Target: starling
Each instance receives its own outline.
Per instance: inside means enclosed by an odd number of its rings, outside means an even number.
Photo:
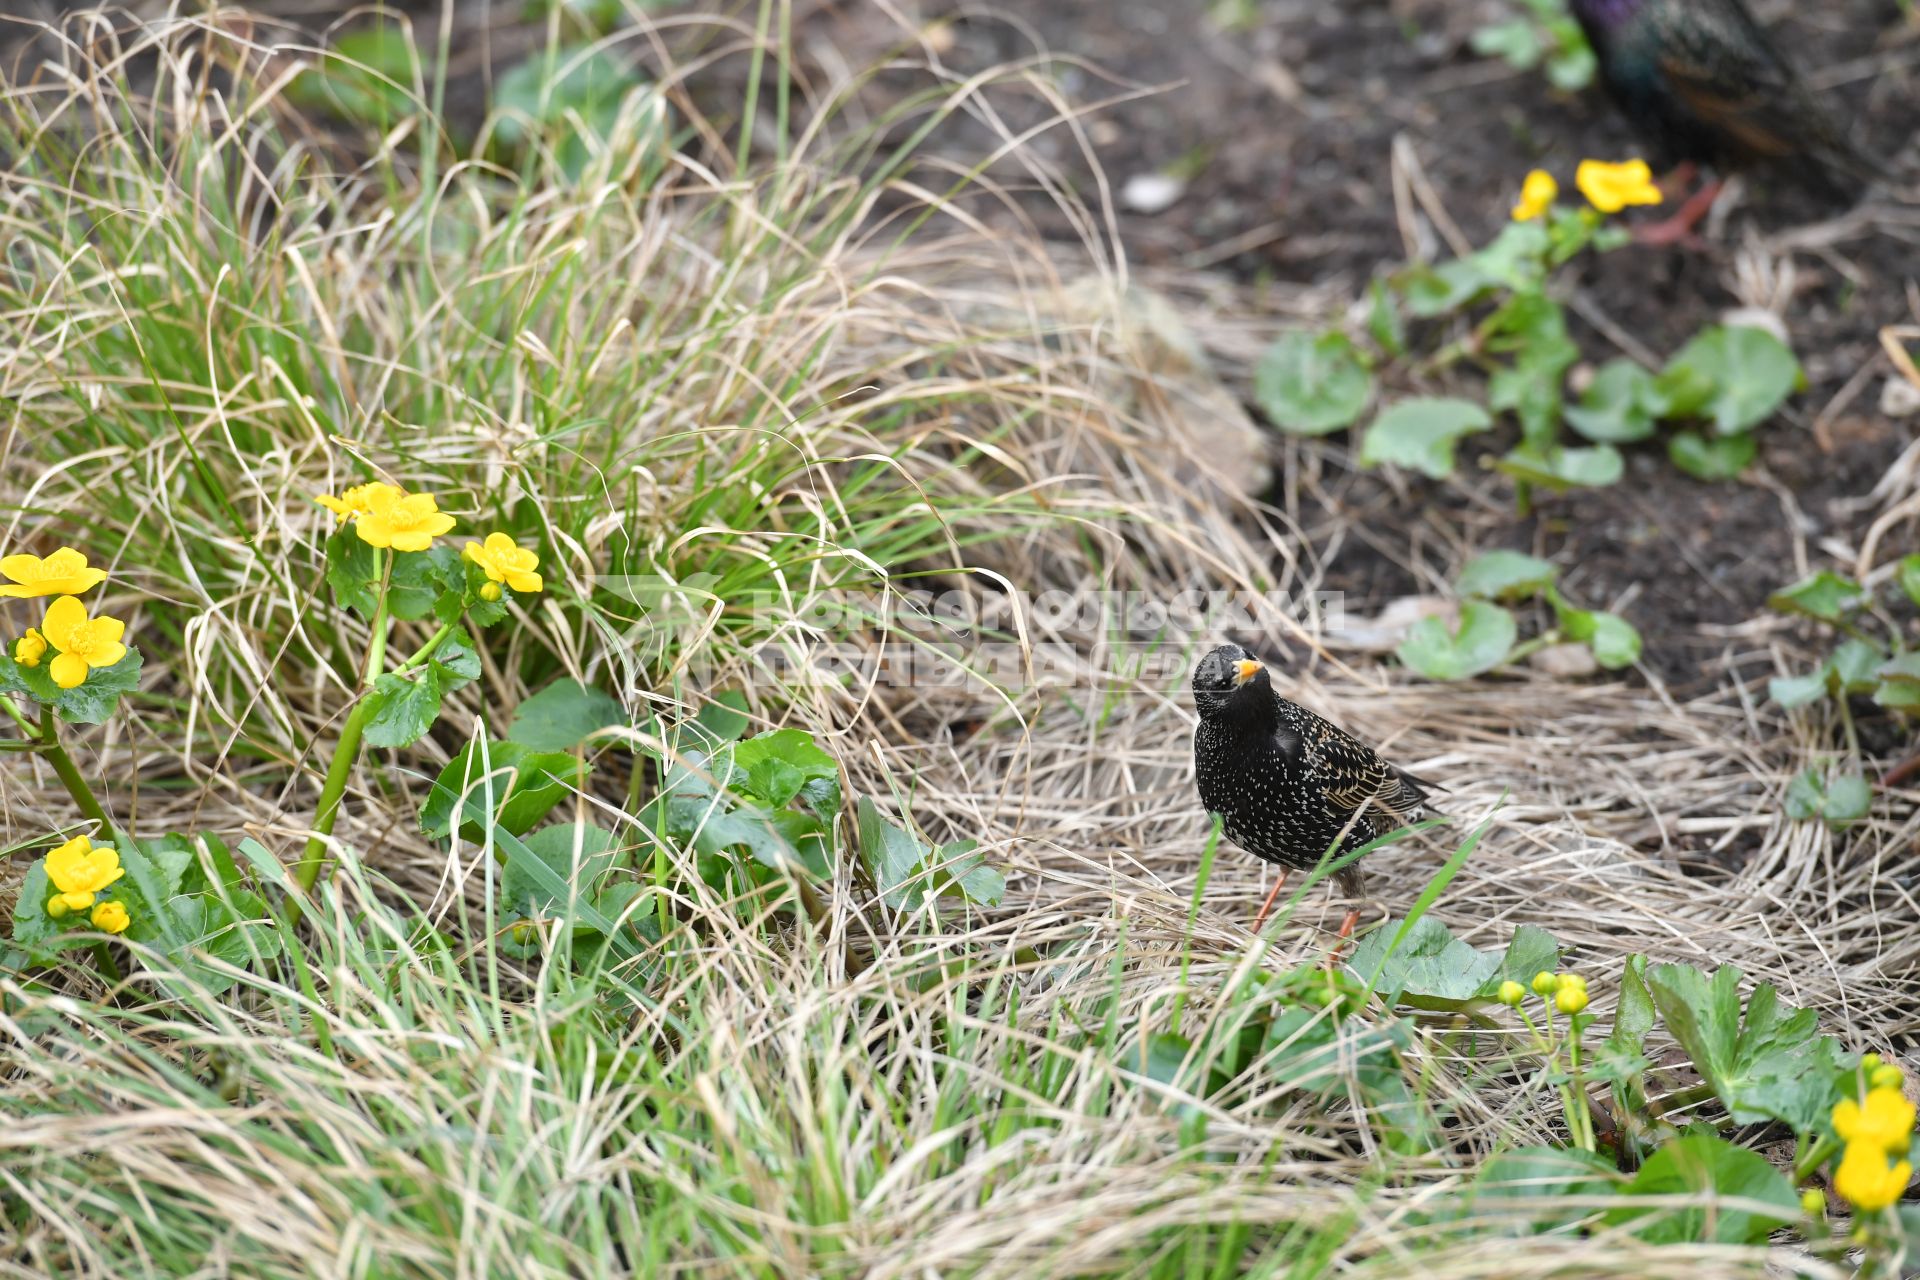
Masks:
[[[1313,869],[1337,841],[1342,855],[1424,815],[1429,784],[1382,760],[1375,752],[1327,720],[1275,693],[1267,668],[1238,645],[1222,645],[1203,657],[1193,675],[1193,690],[1200,721],[1195,738],[1196,781],[1202,804],[1222,816],[1225,834],[1245,850],[1284,869],[1255,922],[1256,933],[1264,923],[1285,880],[1285,868]],[[1347,937],[1358,918],[1358,901],[1364,897],[1364,880],[1357,862],[1336,873],[1340,889],[1355,901],[1339,933]]]
[[[1571,0],[1571,9],[1595,51],[1605,87],[1630,123],[1666,162],[1688,170],[1700,164],[1720,170],[1760,160],[1811,159],[1827,170],[1865,178],[1883,176],[1884,168],[1852,143],[1840,123],[1810,92],[1741,0]],[[1682,238],[1710,208],[1721,186],[1717,179],[1691,198],[1674,218],[1643,240],[1669,242]]]

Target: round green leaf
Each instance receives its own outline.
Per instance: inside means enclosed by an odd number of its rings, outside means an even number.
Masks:
[[[1652,405],[1656,401],[1653,376],[1632,360],[1616,359],[1603,367],[1583,394],[1579,405],[1565,410],[1566,421],[1583,437],[1597,443],[1625,443],[1646,439],[1655,432],[1655,414]]]
[[[1446,398],[1417,398],[1399,402],[1382,412],[1367,431],[1359,458],[1364,467],[1388,463],[1420,471],[1434,478],[1444,478],[1453,472],[1455,443],[1465,436],[1488,429],[1493,421],[1485,408],[1465,400]]]
[[[1669,370],[1686,369],[1711,381],[1714,390],[1700,410],[1720,435],[1744,434],[1768,419],[1803,382],[1803,373],[1791,350],[1769,331],[1745,326],[1713,326],[1699,334],[1670,361]]]
[[[1450,632],[1440,619],[1431,617],[1418,621],[1396,652],[1406,666],[1434,680],[1459,680],[1487,671],[1504,661],[1517,639],[1517,627],[1513,616],[1500,606],[1472,599],[1462,606],[1458,630]]]
[[[1316,336],[1298,331],[1284,335],[1264,352],[1255,369],[1255,398],[1273,425],[1292,434],[1319,435],[1346,428],[1358,419],[1372,391],[1372,379],[1352,342],[1342,333],[1330,332]]]
[[[1683,431],[1675,434],[1668,442],[1670,460],[1683,472],[1702,480],[1726,480],[1735,478],[1757,457],[1757,441],[1750,435],[1708,437],[1692,431]]]
[[[1461,572],[1456,586],[1461,594],[1489,599],[1522,600],[1530,598],[1553,584],[1558,574],[1557,566],[1543,559],[1512,550],[1494,550],[1476,557]]]
[[[1860,585],[1848,578],[1823,570],[1769,597],[1768,605],[1782,612],[1804,614],[1827,622],[1839,622],[1864,599],[1866,593]]]
[[[1617,482],[1624,472],[1624,459],[1612,445],[1567,448],[1555,447],[1543,452],[1523,444],[1510,451],[1498,464],[1500,470],[1518,480],[1556,490],[1578,487],[1604,487]]]

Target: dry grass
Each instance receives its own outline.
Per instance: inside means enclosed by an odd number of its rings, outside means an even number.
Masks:
[[[1386,1152],[1356,1093],[1281,1080],[1211,1103],[1141,1073],[1125,1044],[1170,1023],[1240,1015],[1249,978],[1311,956],[1329,909],[1316,889],[1269,950],[1248,936],[1264,869],[1224,850],[1189,921],[1208,832],[1192,797],[1184,680],[1113,675],[1110,630],[1021,617],[1022,654],[1068,653],[1079,669],[978,688],[780,688],[752,682],[754,645],[843,642],[802,625],[809,603],[930,581],[955,590],[1312,592],[1341,529],[1312,484],[1338,457],[1288,444],[1274,507],[1247,497],[1251,430],[1216,375],[1124,280],[1102,209],[1078,206],[1015,137],[1006,152],[1070,207],[1093,247],[1070,253],[1010,230],[1008,192],[909,163],[874,185],[833,166],[838,144],[874,140],[825,107],[856,86],[822,84],[796,114],[820,126],[785,162],[734,171],[670,65],[658,77],[692,138],[683,154],[609,151],[577,183],[479,165],[427,167],[407,145],[354,169],[264,88],[207,69],[292,65],[268,31],[184,18],[48,34],[55,67],[14,82],[0,221],[13,269],[0,310],[8,548],[82,541],[108,562],[152,675],[132,714],[86,738],[83,764],[138,829],[248,833],[290,858],[308,823],[357,636],[317,597],[319,516],[305,500],[366,460],[473,519],[514,518],[548,532],[554,591],[525,614],[434,739],[362,770],[336,838],[358,857],[309,926],[306,974],[275,971],[218,997],[149,975],[111,1001],[86,970],[0,977],[0,1201],[19,1232],[0,1244],[0,1274],[469,1275],[635,1274],[1701,1276],[1758,1274],[1765,1250],[1652,1248],[1624,1235],[1476,1243],[1430,1215],[1495,1147],[1553,1135],[1545,1087],[1478,1087],[1500,1054],[1475,1058],[1434,1024],[1407,1051],[1448,1141],[1416,1156]],[[1448,813],[1488,832],[1435,911],[1483,947],[1533,922],[1571,947],[1604,1012],[1623,956],[1741,965],[1862,1049],[1904,1047],[1915,1028],[1917,814],[1900,796],[1843,837],[1781,815],[1784,784],[1836,736],[1814,717],[1786,723],[1750,688],[1679,703],[1639,678],[1572,684],[1529,674],[1425,685],[1272,612],[1251,639],[1292,654],[1296,694],[1450,787]],[[974,839],[1011,874],[1006,902],[985,915],[893,918],[849,880],[831,888],[823,931],[798,933],[675,867],[684,921],[647,968],[592,981],[494,949],[487,922],[490,859],[415,834],[421,785],[468,733],[563,671],[623,689],[638,710],[676,709],[743,682],[759,722],[805,725],[843,762],[855,794],[903,796],[928,832]],[[661,655],[621,654],[605,638],[621,621],[587,602],[595,573],[713,571],[784,602]],[[52,776],[11,755],[1,776],[7,841],[33,854],[74,815]],[[1197,327],[1230,386],[1274,321],[1213,283]],[[1054,92],[1035,67],[954,85],[921,68],[923,112],[991,120],[994,94]],[[1446,831],[1382,853],[1372,883],[1399,916],[1456,843]],[[612,751],[578,812],[618,825],[625,776]],[[878,627],[851,638],[897,658],[903,638]],[[742,28],[720,29],[716,58],[745,58]],[[1178,634],[1154,643],[1189,656],[1213,637]]]

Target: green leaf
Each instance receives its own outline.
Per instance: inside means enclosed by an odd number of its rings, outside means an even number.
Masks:
[[[1500,984],[1503,955],[1481,951],[1458,939],[1436,918],[1428,914],[1417,919],[1396,948],[1397,922],[1390,920],[1358,941],[1349,964],[1356,973],[1370,976],[1373,987],[1394,1002],[1404,995],[1462,1003]]]
[[[1554,444],[1563,406],[1562,389],[1565,373],[1579,357],[1578,347],[1568,338],[1564,312],[1557,302],[1537,291],[1525,291],[1510,298],[1488,321],[1488,351],[1515,353],[1513,364],[1496,370],[1488,383],[1488,406],[1497,412],[1513,412],[1521,424],[1523,439],[1536,454],[1548,455]]]
[[[1457,259],[1436,266],[1417,266],[1400,274],[1394,282],[1407,303],[1409,312],[1418,319],[1432,318],[1450,313],[1485,294],[1495,286],[1471,259]]]
[[[1738,477],[1756,458],[1758,451],[1757,441],[1751,434],[1744,434],[1711,438],[1692,431],[1682,431],[1674,434],[1668,441],[1669,458],[1679,470],[1698,479],[1706,481],[1730,480]]]
[[[242,889],[221,895],[211,892],[170,898],[165,907],[175,920],[183,942],[175,958],[190,963],[193,985],[215,995],[230,989],[236,980],[233,974],[198,961],[209,955],[237,968],[247,969],[257,960],[276,958],[283,949],[282,937],[271,921],[263,898]]]
[[[1769,605],[1778,611],[1800,614],[1835,623],[1841,621],[1864,600],[1866,593],[1857,582],[1824,570],[1769,597]]]
[[[376,589],[378,578],[375,549],[360,538],[352,524],[343,524],[326,541],[327,580],[341,606],[371,617],[376,607]]]
[[[1540,34],[1533,22],[1525,18],[1516,18],[1479,27],[1471,36],[1471,46],[1474,52],[1484,56],[1501,58],[1517,70],[1530,70],[1539,64],[1545,53]]]
[[[736,745],[733,754],[734,765],[745,775],[745,789],[776,808],[783,807],[800,794],[807,784],[816,780],[839,780],[838,766],[832,757],[818,747],[809,733],[796,727],[765,732]]]
[[[738,741],[752,724],[746,712],[747,702],[744,694],[737,690],[724,690],[711,696],[701,708],[694,722],[699,733],[715,745]]]
[[[1770,699],[1785,709],[1793,709],[1823,698],[1827,695],[1830,666],[1824,666],[1819,670],[1804,676],[1770,678],[1768,687]]]
[[[569,176],[577,176],[585,166],[592,144],[613,139],[626,97],[646,85],[634,68],[614,50],[597,45],[572,45],[555,50],[551,57],[536,53],[499,78],[493,103],[499,112],[494,133],[509,147],[523,146],[542,134],[558,132],[560,165]],[[656,137],[661,131],[657,124],[652,131]]]
[[[288,97],[303,108],[333,111],[349,121],[385,128],[413,111],[413,102],[407,87],[412,83],[418,55],[407,28],[392,20],[381,20],[370,26],[342,35],[316,66],[297,75],[288,87]]]
[[[1580,610],[1556,604],[1560,626],[1570,640],[1588,645],[1600,666],[1609,671],[1630,667],[1639,660],[1642,652],[1642,638],[1635,628],[1619,616],[1609,612]]]
[[[1655,1022],[1656,1008],[1646,975],[1648,962],[1643,954],[1629,956],[1622,970],[1613,1028],[1597,1053],[1596,1075],[1612,1082],[1618,1099],[1633,1112],[1644,1110],[1646,1099],[1642,1076],[1647,1067],[1646,1040]]]
[[[1255,398],[1263,412],[1276,427],[1293,434],[1321,435],[1353,425],[1364,409],[1372,391],[1372,379],[1352,342],[1341,332],[1329,332],[1317,336],[1301,331],[1286,333],[1266,350],[1255,367]]]
[[[423,552],[392,552],[393,567],[388,586],[388,609],[394,618],[404,620],[421,620],[433,613],[436,600],[449,590],[460,588],[465,576],[464,564],[450,544],[443,542]]]
[[[1712,382],[1713,393],[1696,411],[1710,420],[1719,435],[1741,435],[1766,421],[1805,380],[1792,351],[1769,331],[1745,326],[1713,326],[1700,333],[1669,361],[1669,370],[1685,369]]]
[[[925,903],[929,887],[941,895],[962,897],[968,901],[990,905],[1000,902],[1005,886],[1004,876],[986,864],[976,850],[976,841],[963,840],[933,849],[908,832],[886,819],[868,797],[861,797],[856,810],[861,854],[887,905],[898,910],[916,910]]]
[[[1459,630],[1450,632],[1440,618],[1429,617],[1418,620],[1396,652],[1404,665],[1432,679],[1460,680],[1485,672],[1500,664],[1512,650],[1518,633],[1513,615],[1499,606],[1471,599],[1461,606]]]
[[[1897,582],[1912,604],[1920,607],[1920,554],[1911,554],[1902,558],[1897,567]]]
[[[520,704],[509,727],[509,738],[538,751],[570,751],[602,730],[631,723],[627,712],[617,699],[599,689],[586,686],[569,677],[559,679]]]
[[[1634,361],[1622,358],[1611,361],[1600,369],[1583,394],[1579,405],[1565,410],[1566,421],[1581,435],[1592,442],[1615,444],[1644,440],[1654,435],[1656,416],[1654,406],[1659,403],[1654,377]]]
[[[1657,1244],[1762,1245],[1772,1231],[1800,1219],[1799,1201],[1787,1179],[1763,1157],[1710,1134],[1695,1133],[1672,1140],[1651,1156],[1624,1191],[1631,1197],[1693,1197],[1701,1202],[1681,1208],[1623,1205],[1607,1211],[1609,1225],[1631,1225],[1635,1236]],[[1771,1205],[1775,1211],[1756,1210],[1741,1201]]]
[[[1463,437],[1488,429],[1493,421],[1485,409],[1468,401],[1444,398],[1418,398],[1401,401],[1380,414],[1366,432],[1360,455],[1361,465],[1370,467],[1388,463],[1417,470],[1435,478],[1445,478],[1453,472],[1456,444]]]
[[[1819,1034],[1815,1012],[1782,1005],[1772,984],[1760,983],[1742,1009],[1739,988],[1744,975],[1731,965],[1718,969],[1710,979],[1693,966],[1668,964],[1652,968],[1647,983],[1663,1021],[1737,1125],[1776,1119],[1799,1132],[1824,1131],[1838,1092],[1848,1058],[1836,1040]]]
[[[561,882],[577,887],[579,895],[592,898],[601,877],[614,865],[621,843],[615,834],[591,823],[566,823],[543,828],[524,837],[526,846]],[[508,862],[501,872],[500,891],[503,904],[526,915],[544,914],[565,906],[569,898],[551,892],[552,877],[534,878],[523,863]]]
[[[1389,356],[1399,356],[1406,351],[1405,327],[1393,294],[1383,279],[1377,278],[1372,281],[1369,292],[1370,305],[1367,325],[1369,334],[1382,351]]]
[[[1868,814],[1871,807],[1872,789],[1863,777],[1855,774],[1843,774],[1827,778],[1811,767],[1794,778],[1786,793],[1784,806],[1788,816],[1797,820],[1820,818],[1837,830]]]
[[[1874,674],[1874,700],[1876,704],[1892,709],[1904,711],[1920,708],[1920,651],[1903,654],[1883,664],[1876,663]]]
[[[53,708],[61,719],[75,724],[100,724],[112,717],[124,695],[137,689],[144,659],[137,649],[129,648],[127,655],[111,667],[90,669],[82,685],[64,691],[55,684],[50,673],[50,656],[35,667],[21,667],[9,653],[0,652],[0,690],[25,693],[41,705]]]
[[[1885,659],[1884,653],[1874,645],[1858,638],[1850,638],[1841,643],[1829,661],[1831,686],[1835,691],[1848,694],[1871,692],[1882,674],[1881,666]],[[1920,679],[1920,669],[1916,669],[1915,679]]]
[[[1543,451],[1522,443],[1497,462],[1498,469],[1519,481],[1559,491],[1577,487],[1604,487],[1617,483],[1624,471],[1624,460],[1612,445],[1599,445],[1585,448],[1553,446]]]
[[[1517,981],[1526,986],[1538,972],[1559,970],[1561,948],[1553,936],[1537,926],[1524,924],[1517,927],[1500,961],[1497,971],[1483,983],[1477,995],[1491,998],[1504,981]]]
[[[12,942],[38,955],[54,941],[69,922],[66,918],[55,920],[46,913],[46,905],[55,892],[46,872],[45,857],[40,857],[30,866],[13,905]]]
[[[441,708],[442,692],[437,675],[430,667],[412,678],[387,673],[378,677],[368,696],[373,708],[363,730],[364,739],[368,745],[381,748],[401,748],[412,744],[428,732],[438,717]]]
[[[1565,1204],[1568,1198],[1606,1196],[1617,1192],[1624,1179],[1606,1157],[1579,1149],[1532,1146],[1500,1152],[1484,1164],[1474,1178],[1469,1194],[1470,1211],[1477,1216],[1520,1217],[1536,1232],[1555,1230],[1585,1220],[1600,1211],[1594,1207]]]
[[[439,774],[433,791],[421,811],[421,829],[432,838],[446,838],[451,834],[454,806],[464,798],[462,836],[477,843],[485,837],[479,823],[483,818],[516,837],[526,832],[581,784],[589,768],[571,753],[537,751],[514,741],[468,742]]]
[[[1495,550],[1484,553],[1468,563],[1462,571],[1456,585],[1460,594],[1493,600],[1518,601],[1529,599],[1554,584],[1559,568],[1547,560],[1511,550]]]
[[[482,669],[480,658],[466,629],[457,625],[436,650],[430,664],[443,695],[464,686],[481,675]]]

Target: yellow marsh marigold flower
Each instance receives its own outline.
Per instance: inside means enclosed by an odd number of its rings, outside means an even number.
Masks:
[[[1912,1177],[1911,1163],[1905,1160],[1889,1165],[1886,1155],[1878,1147],[1864,1143],[1851,1143],[1847,1148],[1834,1173],[1833,1183],[1836,1190],[1858,1211],[1871,1212],[1886,1208],[1898,1201]]]
[[[434,539],[451,531],[455,523],[454,518],[438,511],[436,499],[430,494],[400,494],[379,502],[374,509],[361,515],[355,525],[359,537],[369,545],[401,551],[426,551],[433,545]]]
[[[94,907],[90,919],[95,928],[111,934],[118,934],[123,932],[130,926],[130,917],[125,905],[119,902],[105,902]]]
[[[1616,213],[1629,206],[1658,205],[1664,200],[1663,194],[1653,182],[1650,168],[1645,161],[1638,159],[1615,164],[1592,160],[1583,161],[1577,169],[1576,184],[1592,205],[1602,213]]]
[[[19,665],[30,668],[37,668],[48,649],[48,642],[38,629],[30,627],[23,637],[17,641],[14,650],[14,659]]]
[[[125,874],[116,850],[111,847],[95,848],[87,836],[81,835],[47,853],[45,860],[46,874],[58,892],[57,900],[68,910],[83,910],[93,905],[96,894],[105,890]],[[51,902],[48,913],[54,914]]]
[[[1515,221],[1531,221],[1542,217],[1552,206],[1559,194],[1559,185],[1552,175],[1543,170],[1535,169],[1529,173],[1524,181],[1519,202],[1513,207],[1512,216]]]
[[[1576,1014],[1584,1010],[1588,1004],[1588,994],[1582,987],[1570,985],[1562,985],[1554,996],[1554,1005],[1560,1012],[1570,1015]]]
[[[1837,1103],[1831,1115],[1835,1131],[1841,1139],[1851,1145],[1869,1146],[1890,1154],[1898,1154],[1908,1149],[1915,1125],[1916,1109],[1896,1088],[1881,1087],[1870,1090],[1863,1105],[1850,1098]]]
[[[371,482],[349,487],[338,497],[317,494],[314,501],[336,514],[341,523],[352,517],[371,513],[386,503],[404,496],[403,491],[394,486],[381,482]]]
[[[76,688],[85,681],[90,668],[113,666],[126,656],[127,648],[122,641],[126,625],[120,620],[105,616],[89,619],[84,605],[73,596],[62,596],[47,609],[41,629],[47,641],[60,652],[52,660],[49,670],[55,684],[62,689]]]
[[[543,588],[543,580],[537,569],[539,561],[536,551],[519,548],[513,538],[501,531],[487,534],[484,544],[469,542],[464,546],[464,557],[482,568],[491,582],[504,584],[515,592],[526,593],[540,592]]]
[[[72,548],[62,547],[45,558],[22,554],[0,558],[0,573],[12,580],[12,585],[0,585],[0,597],[24,598],[81,594],[105,580],[105,570],[89,567],[86,555]]]

